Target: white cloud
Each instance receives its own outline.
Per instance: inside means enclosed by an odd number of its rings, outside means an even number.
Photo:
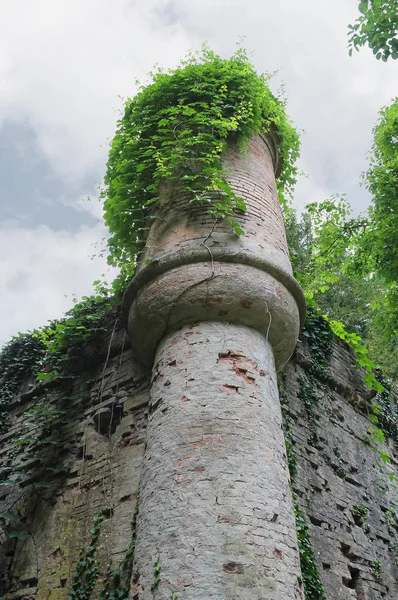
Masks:
[[[93,0],[36,0],[16,0],[3,3],[0,16],[0,119],[27,120],[36,132],[38,145],[57,173],[73,179],[93,174],[101,177],[107,151],[107,138],[112,137],[120,101],[118,97],[132,94],[135,89],[134,82],[137,77],[144,77],[149,68],[159,59],[167,65],[175,63],[191,42],[178,25],[165,25],[154,12],[159,2],[131,2],[120,0],[112,2]]]
[[[107,142],[112,136],[121,102],[117,97],[133,94],[135,77],[143,78],[156,61],[167,67],[175,65],[188,48],[205,40],[224,55],[233,51],[240,36],[245,35],[247,48],[253,51],[253,59],[259,70],[279,70],[277,81],[285,80],[289,96],[289,112],[299,127],[307,132],[303,139],[303,163],[319,188],[325,183],[328,190],[344,192],[348,180],[350,191],[357,185],[360,173],[366,165],[365,157],[377,111],[395,93],[396,65],[380,63],[366,50],[349,58],[347,51],[347,24],[356,17],[356,2],[335,0],[332,7],[326,0],[283,0],[277,3],[270,0],[203,0],[197,3],[186,0],[107,1],[101,0],[37,0],[15,0],[4,4],[0,27],[0,119],[27,120],[36,133],[38,146],[58,174],[73,180],[89,176],[98,182],[102,178],[107,151]],[[301,206],[305,200],[299,191],[297,201]],[[334,182],[338,189],[331,189]]]
[[[2,316],[0,330],[0,345],[18,331],[23,331],[44,325],[50,318],[62,317],[63,312],[72,307],[72,293],[83,295],[93,293],[92,282],[105,272],[106,278],[111,278],[112,274],[108,272],[104,259],[99,256],[89,259],[94,254],[98,254],[99,249],[94,247],[105,234],[103,225],[92,228],[84,228],[76,232],[55,232],[44,226],[40,226],[35,229],[27,230],[11,222],[4,222],[0,229],[0,254],[2,258],[0,265],[0,312]]]

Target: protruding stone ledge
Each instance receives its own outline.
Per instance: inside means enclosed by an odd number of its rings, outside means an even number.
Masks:
[[[130,308],[140,290],[149,283],[167,271],[185,265],[208,261],[211,266],[211,258],[215,265],[220,262],[242,264],[266,272],[286,287],[295,299],[298,307],[300,318],[300,327],[304,323],[306,311],[306,305],[302,289],[291,273],[284,269],[280,264],[275,252],[268,252],[260,255],[247,245],[240,247],[236,245],[214,246],[210,239],[203,245],[203,237],[199,241],[163,255],[161,260],[156,260],[144,266],[135,276],[131,282],[123,298],[123,312],[126,319]]]
[[[253,328],[263,334],[273,347],[276,369],[282,368],[293,352],[300,326],[299,304],[290,289],[267,271],[241,263],[213,262],[207,262],[184,264],[165,271],[138,290],[130,311],[129,326],[131,342],[139,357],[146,364],[151,365],[157,345],[167,331],[177,329],[187,324],[208,321],[228,322]]]

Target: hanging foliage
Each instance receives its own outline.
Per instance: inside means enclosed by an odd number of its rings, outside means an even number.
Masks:
[[[293,189],[297,172],[295,162],[299,153],[299,137],[286,116],[284,104],[273,95],[268,86],[270,75],[257,75],[244,50],[240,49],[229,59],[223,59],[205,47],[200,54],[191,54],[177,69],[167,72],[158,71],[152,74],[152,84],[142,88],[136,96],[126,101],[124,114],[118,123],[117,130],[111,145],[103,193],[106,223],[111,231],[109,243],[109,263],[132,271],[141,248],[148,215],[156,219],[156,206],[162,181],[178,181],[192,202],[204,204],[209,212],[217,218],[227,219],[237,236],[243,232],[233,215],[237,209],[244,211],[246,207],[243,199],[237,196],[227,182],[221,163],[221,157],[226,148],[229,137],[234,134],[243,152],[253,134],[261,131],[274,133],[283,166],[279,181],[280,200]]]

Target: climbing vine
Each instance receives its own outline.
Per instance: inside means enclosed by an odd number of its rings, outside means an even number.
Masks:
[[[99,600],[128,600],[133,569],[133,565],[135,546],[135,530],[131,537],[131,541],[126,553],[118,567],[112,568],[111,563],[108,562],[105,574],[104,584],[99,596]]]
[[[80,551],[79,559],[77,561],[70,592],[66,600],[90,600],[93,591],[99,579],[99,564],[96,556],[97,552],[102,523],[105,518],[105,512],[100,512],[93,518],[93,525],[90,530],[90,539],[88,545]],[[103,579],[99,586],[99,590],[97,596],[98,600],[128,600],[133,570],[133,566],[136,538],[136,526],[138,511],[139,498],[137,497],[136,508],[131,525],[131,534],[130,543],[123,558],[117,567],[112,567],[111,559],[108,561]]]
[[[14,408],[19,413],[18,427],[3,462],[0,483],[15,486],[16,499],[0,516],[4,535],[8,540],[17,539],[22,542],[30,536],[28,525],[29,514],[22,518],[18,511],[19,505],[25,506],[27,498],[39,500],[51,498],[62,483],[69,470],[68,462],[63,455],[65,434],[73,420],[70,407],[76,400],[76,394],[84,394],[82,386],[76,391],[72,391],[74,379],[84,363],[84,369],[89,368],[90,361],[119,320],[118,308],[114,306],[114,299],[98,284],[96,295],[76,303],[63,319],[52,322],[46,327],[13,338],[5,347],[0,355],[0,434],[14,424],[12,416]],[[0,579],[0,588],[7,590],[10,583],[4,573]]]
[[[302,331],[302,336],[307,342],[310,353],[310,364],[307,369],[301,371],[299,378],[299,390],[298,395],[303,403],[306,410],[311,436],[310,443],[315,443],[317,438],[316,429],[317,416],[314,409],[318,401],[318,387],[317,382],[326,380],[331,353],[332,343],[332,333],[328,324],[323,317],[316,313],[316,311],[309,307],[306,321]]]
[[[384,375],[380,369],[376,371],[376,376],[382,387],[382,391],[377,395],[374,401],[374,406],[376,406],[377,420],[379,427],[383,430],[384,434],[392,438],[398,446],[398,399],[396,393],[393,388],[391,380]]]
[[[20,390],[22,384],[28,376],[37,372],[42,361],[45,351],[45,347],[43,343],[32,334],[18,334],[4,347],[0,355],[0,433],[4,432],[9,424],[8,407]]]
[[[387,527],[390,537],[390,547],[392,552],[394,556],[396,566],[398,567],[398,516],[396,504],[392,504],[391,508],[386,511],[386,523]]]
[[[41,341],[46,351],[46,362],[42,371],[37,374],[37,381],[46,381],[58,376],[64,376],[70,374],[79,369],[79,364],[84,346],[96,337],[102,339],[111,329],[118,317],[116,299],[109,294],[107,289],[98,282],[94,282],[97,286],[95,295],[83,297],[81,301],[75,303],[62,319],[52,322],[47,326],[33,332],[34,337]]]
[[[317,440],[316,425],[317,418],[314,408],[318,401],[318,394],[317,381],[327,381],[327,372],[332,350],[332,333],[350,346],[354,353],[358,366],[366,370],[363,378],[365,386],[378,392],[374,400],[367,405],[366,415],[370,422],[368,430],[367,441],[378,454],[381,460],[380,466],[385,470],[390,483],[396,483],[396,477],[392,471],[385,468],[391,461],[390,457],[383,447],[387,435],[398,444],[398,406],[397,397],[392,388],[391,382],[383,373],[367,356],[367,350],[360,337],[354,333],[348,333],[341,322],[330,320],[326,315],[322,315],[313,307],[309,305],[307,319],[302,331],[302,336],[308,344],[311,361],[310,366],[301,372],[299,378],[299,390],[298,395],[305,407],[311,434],[310,443],[314,444]]]
[[[331,355],[332,343],[332,331],[327,321],[313,308],[310,305],[307,310],[306,321],[302,330],[302,336],[308,344],[311,355],[311,363],[309,370],[313,377],[317,377],[323,380],[326,378]]]
[[[102,341],[119,319],[117,306],[114,309],[114,299],[104,291],[94,296],[86,297],[67,312],[63,319],[51,322],[49,326],[34,331],[28,334],[19,334],[8,343],[0,354],[0,433],[10,424],[10,407],[17,394],[21,393],[21,400],[31,400],[24,414],[27,418],[23,421],[24,425],[14,441],[14,448],[28,449],[31,458],[36,460],[54,473],[63,467],[48,462],[48,447],[60,443],[60,429],[66,417],[64,403],[68,402],[68,391],[67,380],[72,380],[81,368],[81,359],[85,344]],[[29,470],[34,461],[33,459],[19,468]],[[30,381],[29,385],[22,394],[21,385]],[[96,346],[92,345],[89,349],[91,353],[95,352]],[[45,391],[46,395],[45,403],[41,398]],[[57,453],[52,452],[50,457],[54,458]],[[55,389],[61,384],[61,391]]]
[[[299,507],[297,494],[295,490],[295,481],[297,473],[297,461],[294,449],[294,439],[291,424],[290,416],[288,412],[287,399],[285,387],[286,379],[283,375],[278,377],[278,386],[281,403],[285,436],[285,443],[287,459],[290,476],[290,481],[295,519],[297,539],[299,548],[300,564],[305,595],[305,600],[326,600],[322,584],[317,566],[310,535],[304,512]]]
[[[326,598],[320,578],[311,541],[307,523],[303,511],[299,508],[295,494],[293,492],[293,503],[296,522],[296,529],[299,546],[300,559],[301,569],[306,600],[326,600]]]
[[[290,192],[296,180],[297,170],[295,163],[299,153],[299,137],[286,116],[283,102],[274,96],[268,86],[270,75],[257,75],[244,50],[240,49],[229,59],[223,59],[205,46],[200,54],[191,53],[178,68],[167,72],[158,70],[152,74],[152,82],[125,103],[124,115],[118,122],[117,130],[111,145],[102,195],[104,200],[105,220],[111,232],[109,243],[109,262],[127,271],[133,269],[142,246],[148,224],[147,217],[156,219],[156,202],[165,191],[161,186],[162,182],[177,182],[192,202],[201,204],[217,219],[227,219],[236,235],[244,233],[234,217],[236,210],[245,211],[245,201],[236,195],[227,181],[221,160],[229,139],[234,136],[243,152],[253,134],[261,132],[274,134],[282,164],[279,186],[281,200]]]
[[[96,557],[98,539],[101,531],[101,525],[105,517],[102,512],[94,516],[92,528],[90,530],[90,539],[87,547],[81,550],[74,574],[71,590],[66,600],[90,600],[91,593],[95,585],[98,578],[98,563]]]
[[[108,561],[102,589],[101,589],[98,600],[128,600],[130,591],[130,587],[133,573],[133,566],[136,541],[136,531],[139,502],[139,493],[136,500],[136,505],[131,526],[131,534],[130,543],[124,556],[118,567],[113,568],[110,560]]]

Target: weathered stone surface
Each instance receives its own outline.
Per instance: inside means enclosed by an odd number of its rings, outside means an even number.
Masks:
[[[27,539],[9,540],[9,533],[17,527],[12,523],[4,526],[4,543],[0,539],[0,559],[2,566],[3,585],[8,591],[5,595],[6,600],[65,600],[69,593],[80,552],[88,545],[94,516],[102,511],[107,516],[102,525],[97,552],[99,567],[99,580],[93,598],[98,594],[108,561],[116,568],[126,554],[131,541],[133,517],[136,509],[145,439],[148,397],[148,384],[146,375],[129,350],[127,342],[114,347],[108,363],[101,362],[78,378],[68,390],[63,407],[66,413],[65,422],[58,425],[59,443],[48,447],[57,460],[52,477],[39,461],[36,467],[17,473],[18,465],[27,465],[33,451],[31,444],[13,446],[14,442],[29,436],[38,436],[37,429],[26,424],[35,420],[28,411],[39,403],[47,405],[50,410],[59,408],[59,400],[52,393],[32,400],[24,408],[17,406],[13,427],[5,436],[0,464],[5,471],[1,478],[0,497],[0,512],[22,517],[20,528],[27,532]],[[107,432],[95,416],[105,410],[115,415],[120,410],[121,421],[114,427],[111,418]],[[66,468],[61,480],[57,470],[60,466]],[[33,452],[45,457],[45,453],[36,447]],[[125,340],[125,332],[121,329],[119,337]],[[13,553],[9,543],[13,541],[16,546]]]
[[[135,569],[141,598],[169,599],[172,591],[184,599],[210,599],[279,600],[303,598],[294,521],[276,378],[271,346],[265,343],[262,335],[252,329],[223,323],[202,323],[167,335],[158,348],[153,371],[147,440],[138,521]],[[154,591],[154,561],[158,561],[161,571],[161,581]]]
[[[143,258],[138,268],[138,273],[148,270],[148,261],[167,262],[168,257],[178,257],[184,262],[198,262],[209,259],[209,247],[217,261],[220,255],[229,254],[240,257],[233,262],[245,262],[250,255],[257,264],[273,265],[291,276],[292,272],[275,179],[275,161],[276,151],[273,138],[257,134],[250,141],[246,151],[242,153],[237,144],[231,141],[223,157],[223,164],[227,179],[234,191],[245,200],[247,207],[246,213],[237,213],[236,218],[245,230],[244,236],[238,237],[234,235],[229,224],[223,221],[215,223],[214,215],[208,214],[199,203],[187,203],[187,194],[175,183],[165,183],[164,192],[153,211],[159,218],[150,220],[151,225]],[[215,201],[219,197],[215,193]]]
[[[194,204],[178,183],[164,184],[168,191],[155,207],[157,219],[152,219],[145,250],[130,289],[129,331],[131,343],[141,361],[150,366],[153,360],[149,424],[138,519],[135,564],[135,582],[142,598],[168,598],[175,593],[189,598],[291,600],[302,598],[301,574],[281,424],[276,373],[286,363],[294,349],[305,304],[300,288],[293,278],[275,180],[272,148],[267,137],[256,135],[250,142],[246,154],[232,143],[223,157],[223,167],[233,191],[244,199],[248,211],[236,215],[246,232],[240,238],[232,233],[231,224],[209,215],[208,206]],[[160,586],[159,569],[165,574]],[[156,268],[150,264],[156,252]]]
[[[152,363],[153,350],[168,330],[177,328],[198,321],[231,322],[251,327],[261,332],[270,342],[273,348],[275,361],[278,370],[287,362],[294,348],[298,336],[300,319],[296,300],[284,285],[267,272],[242,264],[216,262],[213,268],[210,262],[182,265],[164,273],[140,290],[130,312],[129,322],[135,345],[140,341],[139,357],[146,363]]]
[[[292,353],[298,334],[300,321],[304,320],[305,304],[301,289],[292,274],[282,216],[275,181],[275,156],[271,138],[260,135],[253,137],[244,155],[235,144],[230,144],[223,161],[228,180],[235,193],[244,198],[248,210],[244,213],[236,213],[236,219],[245,231],[241,237],[236,236],[228,223],[215,221],[214,216],[207,214],[207,206],[193,202],[175,183],[167,187],[167,194],[156,203],[156,219],[151,219],[146,247],[125,299],[126,306],[130,308],[129,331],[132,345],[141,360],[151,366],[157,345],[169,327],[201,321],[230,321],[268,332],[274,348],[277,369],[284,365]]]
[[[99,542],[99,579],[104,578],[109,555],[115,568],[123,558],[129,545],[144,452],[149,394],[149,381],[129,349],[116,346],[107,365],[102,362],[75,381],[67,409],[68,423],[59,430],[63,452],[59,461],[67,467],[66,477],[50,489],[33,489],[33,485],[24,485],[24,474],[17,471],[21,464],[32,462],[32,449],[12,444],[28,432],[25,423],[33,418],[26,413],[35,401],[14,407],[13,425],[0,441],[0,513],[22,513],[34,540],[9,540],[7,533],[11,528],[2,522],[4,533],[0,539],[1,574],[7,574],[10,561],[11,590],[6,594],[7,600],[66,600],[80,551],[87,545],[93,517],[100,509],[108,511],[110,498],[114,508],[104,523]],[[312,428],[303,401],[298,397],[300,376],[311,364],[306,345],[302,341],[286,369],[286,402],[283,409],[290,418],[293,445],[298,464],[298,472],[295,481],[300,503],[306,514],[316,558],[327,600],[396,600],[398,593],[395,541],[389,530],[389,513],[398,502],[397,491],[388,481],[386,469],[381,467],[379,457],[366,443],[369,421],[363,412],[370,391],[363,387],[361,374],[356,368],[350,353],[343,344],[334,344],[327,382],[314,379],[318,392],[318,402],[314,409],[317,439],[314,443]],[[110,438],[96,433],[93,417],[98,408],[112,405],[116,399],[123,405],[122,420]],[[361,526],[355,523],[351,508],[359,502],[370,510],[365,524]],[[245,515],[241,506],[243,527],[255,516],[262,523],[270,515],[259,508]],[[397,449],[391,441],[384,448],[392,457],[391,470],[398,477]],[[383,574],[381,584],[376,581],[369,562],[380,561]],[[216,524],[239,532],[240,525],[223,522],[223,505],[218,505],[221,523]],[[233,572],[239,566],[229,566],[224,573],[234,579],[244,578],[244,574]],[[232,490],[230,502],[236,501],[235,492],[243,493],[239,483]],[[53,401],[51,394],[39,398],[50,405]],[[166,584],[161,570],[160,585],[163,590]],[[174,427],[182,423],[179,412]],[[245,381],[238,377],[237,389]],[[232,404],[227,404],[223,409],[232,411]],[[240,396],[231,391],[227,398]],[[11,483],[21,478],[19,486]],[[263,569],[270,568],[264,559]],[[133,581],[132,593],[138,588]],[[177,597],[184,600],[184,592]]]
[[[389,479],[398,475],[398,449],[391,440],[382,449],[391,457],[391,465],[384,464],[369,442],[369,429],[370,391],[364,385],[362,379],[363,373],[359,371],[348,348],[336,340],[332,346],[326,382],[310,376],[317,391],[318,401],[312,408],[313,418],[309,419],[308,411],[300,397],[300,377],[312,363],[307,345],[302,340],[295,355],[285,369],[286,402],[283,408],[291,430],[291,438],[298,468],[295,484],[300,506],[306,514],[320,574],[327,600],[345,600],[352,597],[357,600],[398,599],[398,528],[398,495],[396,482]],[[369,513],[362,519],[355,518],[355,506]],[[374,562],[380,562],[381,581],[375,575]]]
[[[28,379],[10,408],[11,424],[0,443],[0,594],[8,600],[65,600],[73,585],[77,593],[86,580],[84,567],[75,581],[76,566],[92,542],[93,516],[101,514],[104,519],[95,545],[92,600],[106,597],[104,586],[120,566],[127,573],[131,599],[301,600],[303,594],[274,363],[280,369],[292,353],[304,308],[301,290],[292,277],[275,183],[276,155],[271,141],[259,135],[252,140],[244,157],[232,143],[223,161],[231,186],[247,200],[248,213],[237,215],[246,232],[241,238],[231,235],[228,224],[217,222],[173,187],[170,202],[160,199],[160,214],[149,231],[146,250],[125,300],[132,305],[129,325],[132,351],[123,328],[115,320],[110,337],[98,344],[89,342],[75,378],[43,382],[30,389]],[[367,436],[370,397],[345,345],[333,344],[329,367],[315,365],[306,345],[302,342],[284,372],[284,427],[298,464],[294,484],[300,507],[305,512],[327,600],[397,600],[398,492],[388,475],[397,476],[397,449],[390,439],[382,447],[393,462],[383,467]],[[149,364],[158,349],[151,379],[137,358]],[[303,396],[303,378],[311,388],[310,398]],[[129,582],[135,544],[135,572]]]

